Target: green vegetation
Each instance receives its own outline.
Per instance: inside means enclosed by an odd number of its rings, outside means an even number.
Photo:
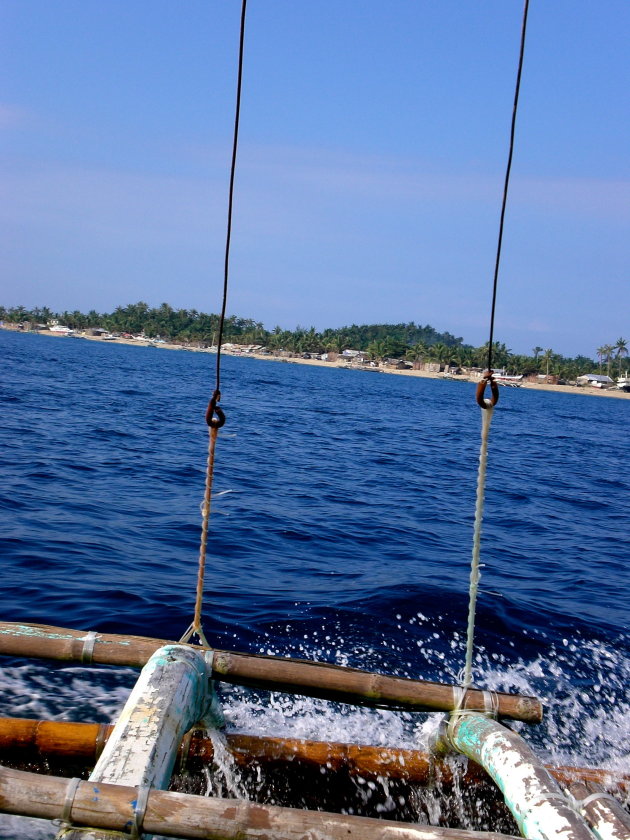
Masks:
[[[623,358],[628,356],[628,345],[626,340],[620,337],[615,344],[607,344],[599,347],[596,351],[599,361],[599,368],[601,372],[604,361],[606,364],[606,371],[608,376],[611,376],[611,366],[616,358],[618,365],[618,376],[621,376],[622,364]]]
[[[474,348],[448,332],[440,333],[429,325],[421,326],[414,323],[355,325],[318,332],[313,328],[298,326],[291,332],[278,326],[269,332],[259,321],[231,316],[226,320],[223,341],[264,346],[270,350],[283,350],[295,353],[341,352],[347,348],[367,352],[373,359],[404,358],[410,361],[429,362],[467,367],[485,367],[489,346]],[[77,330],[100,327],[115,333],[139,334],[187,344],[213,345],[218,338],[219,315],[183,309],[174,310],[167,302],[154,309],[143,301],[118,308],[111,313],[98,313],[93,310],[85,314],[78,311],[55,313],[46,307],[28,310],[23,307],[7,308],[0,306],[0,320],[13,323],[46,323],[54,319],[60,323]],[[591,372],[597,365],[592,359],[582,356],[567,358],[550,349],[534,346],[531,356],[515,354],[502,343],[495,342],[493,348],[493,366],[514,374],[543,374],[571,380],[582,374]],[[623,358],[628,356],[627,340],[619,338],[615,344],[604,345],[597,350],[600,372],[604,363],[609,376],[616,360],[620,374]]]

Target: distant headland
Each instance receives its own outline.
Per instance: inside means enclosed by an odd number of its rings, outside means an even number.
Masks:
[[[255,320],[229,316],[224,324],[222,352],[266,359],[357,368],[388,373],[477,380],[483,372],[488,353],[488,344],[475,348],[448,332],[439,332],[430,325],[421,326],[414,323],[355,325],[318,332],[313,328],[297,327],[292,332],[277,327],[270,331]],[[54,312],[46,307],[29,310],[24,307],[0,308],[0,325],[9,330],[44,333],[54,336],[70,336],[171,349],[216,352],[215,344],[219,329],[219,315],[174,308],[165,303],[154,309],[141,302],[114,309],[112,313]],[[617,342],[597,348],[598,362],[583,356],[569,358],[539,346],[532,348],[532,356],[515,354],[499,341],[493,343],[493,367],[501,384],[513,387],[541,387],[574,391],[566,386],[585,386],[580,392],[624,396],[629,377],[622,375],[622,364],[628,353],[627,342],[620,338]]]

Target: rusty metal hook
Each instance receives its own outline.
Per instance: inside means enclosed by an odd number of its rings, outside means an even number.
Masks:
[[[491,371],[486,371],[482,379],[478,384],[476,391],[476,403],[483,409],[487,409],[493,407],[497,404],[499,397],[499,391],[497,383],[493,380]],[[492,397],[488,402],[484,397],[484,393],[488,383],[490,383]]]
[[[208,426],[214,428],[219,429],[225,424],[226,420],[225,414],[220,406],[218,405],[221,395],[219,390],[215,390],[210,401],[209,402],[205,418]],[[212,416],[216,414],[216,417]]]

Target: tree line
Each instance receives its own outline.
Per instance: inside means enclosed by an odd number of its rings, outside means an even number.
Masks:
[[[431,362],[465,368],[485,367],[488,354],[488,344],[476,348],[448,332],[439,332],[429,325],[422,326],[414,323],[353,325],[317,332],[314,327],[297,326],[294,330],[285,330],[278,326],[269,331],[259,321],[232,316],[225,319],[223,342],[264,346],[271,351],[282,350],[298,354],[340,353],[347,348],[363,351],[375,359],[404,358],[410,361]],[[100,327],[116,333],[143,334],[149,337],[190,344],[214,345],[218,339],[220,315],[200,312],[195,309],[175,309],[165,302],[154,308],[141,301],[137,303],[117,307],[112,313],[68,311],[56,313],[46,307],[29,310],[21,306],[9,308],[0,306],[0,319],[12,323],[48,323],[54,319],[73,329],[80,330]],[[515,374],[543,373],[569,379],[591,372],[597,363],[587,356],[568,357],[538,346],[532,348],[532,355],[514,354],[503,342],[493,342],[493,366]],[[608,376],[617,361],[619,376],[623,358],[628,355],[627,342],[621,337],[615,344],[606,344],[596,350],[600,373],[605,363]]]

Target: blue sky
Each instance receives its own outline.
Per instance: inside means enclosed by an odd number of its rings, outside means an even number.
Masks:
[[[491,286],[522,12],[521,0],[360,0],[249,0],[240,150],[236,186],[229,312],[287,328],[412,320],[454,333],[475,346],[487,340]],[[240,8],[237,0],[4,0],[0,7],[0,132],[2,156],[0,215],[0,304],[105,311],[135,301],[219,311]],[[626,0],[532,0],[494,336],[519,353],[538,345],[568,355],[594,355],[596,347],[630,335],[629,311],[628,58],[630,7]]]

